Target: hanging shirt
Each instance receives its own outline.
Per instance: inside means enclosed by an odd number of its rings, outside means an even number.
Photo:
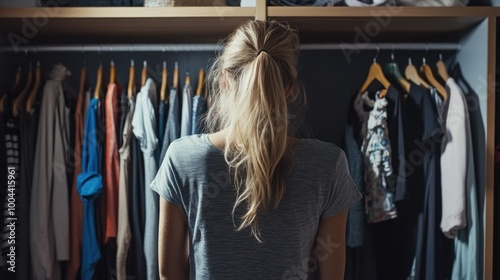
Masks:
[[[352,124],[347,124],[346,127],[344,139],[344,146],[350,173],[354,183],[360,193],[364,193],[364,163],[363,165],[364,158],[360,148],[354,135],[353,126]],[[346,245],[352,248],[359,247],[363,245],[364,236],[365,220],[364,199],[362,199],[356,203],[349,210],[346,227]]]
[[[152,182],[157,171],[157,148],[158,144],[155,111],[157,104],[156,87],[151,79],[148,79],[137,96],[135,109],[132,121],[133,132],[136,138],[139,140],[144,158],[145,179],[144,184],[146,212],[145,215],[144,241],[144,249],[147,271],[147,279],[152,280],[158,279],[158,233],[159,211],[159,204],[158,195],[147,187]]]
[[[169,108],[167,121],[160,157],[160,163],[162,163],[167,150],[170,143],[179,138],[180,136],[180,103],[178,93],[176,88],[172,88],[170,91],[169,100]]]
[[[108,85],[108,90],[106,94],[105,107],[106,140],[105,147],[105,174],[106,222],[105,238],[104,243],[108,242],[110,238],[116,238],[117,226],[118,197],[119,171],[118,144],[117,134],[119,117],[118,119],[118,90],[116,84],[113,83]]]
[[[229,274],[231,279],[308,279],[312,252],[320,220],[334,216],[346,210],[361,198],[350,177],[344,152],[333,144],[311,139],[300,139],[293,149],[296,161],[290,174],[285,177],[286,191],[278,207],[268,209],[267,213],[259,215],[259,228],[264,243],[259,243],[250,233],[249,227],[241,231],[236,231],[234,222],[244,213],[246,205],[240,205],[232,216],[236,193],[222,150],[211,144],[207,134],[199,134],[181,138],[170,145],[165,160],[150,187],[168,201],[181,207],[185,212],[189,229],[189,257],[190,279],[227,279]]]
[[[70,74],[63,65],[57,64],[51,74],[51,80],[46,81],[38,126],[37,143],[34,163],[33,186],[31,195],[30,214],[30,235],[31,257],[33,269],[34,279],[52,279],[61,277],[58,261],[69,260],[69,204],[68,183],[66,175],[66,160],[67,136],[68,130],[66,122],[69,118],[66,111],[62,82]]]
[[[119,151],[120,155],[120,171],[119,190],[118,213],[117,245],[116,263],[117,271],[117,280],[126,280],[126,263],[128,250],[130,245],[131,233],[129,221],[128,204],[128,195],[129,197],[128,189],[131,167],[130,148],[132,137],[132,128],[131,123],[134,110],[134,101],[130,99],[124,125],[122,138],[123,145],[121,146]]]
[[[377,91],[375,101],[369,99],[367,92],[357,96],[355,100],[355,109],[363,123],[361,134],[362,141],[361,150],[364,156],[364,164],[365,170],[364,174],[365,182],[365,205],[367,216],[367,222],[374,223],[396,218],[397,214],[394,202],[394,190],[389,189],[388,178],[392,175],[391,154],[391,144],[388,136],[387,121],[387,100],[384,98],[378,98],[379,93]],[[364,105],[372,109],[366,112]]]
[[[86,115],[85,108],[85,100],[88,91],[82,95],[78,95],[75,114],[75,142],[73,160],[74,158],[74,176],[71,191],[71,217],[70,221],[71,223],[70,234],[71,242],[70,255],[71,255],[66,276],[66,279],[70,280],[77,279],[77,276],[81,261],[81,251],[83,228],[83,203],[77,191],[77,175],[81,173],[82,168],[81,163],[83,138],[85,125],[84,127],[85,120],[84,116]]]
[[[98,137],[103,132],[99,130],[98,121],[99,100],[94,98],[90,102],[89,112],[88,110],[83,140],[82,163],[82,171],[77,177],[77,190],[84,204],[84,215],[82,251],[81,280],[92,280],[97,263],[101,257],[99,246],[96,233],[96,226],[94,209],[95,205],[95,199],[101,194],[103,187],[103,180],[101,172],[101,165],[100,160],[102,153],[102,149]]]
[[[395,200],[399,201],[407,198],[406,176],[407,177],[404,157],[405,153],[404,130],[402,113],[401,94],[394,86],[390,86],[387,90],[385,97],[387,101],[387,122],[389,137],[391,145],[391,162],[393,170],[393,175],[390,183],[395,190]]]
[[[437,109],[429,91],[412,83],[410,87],[410,91],[405,103],[405,127],[412,127],[405,130],[405,138],[407,142],[407,163],[409,190],[409,204],[413,213],[407,216],[409,220],[415,220],[417,231],[415,259],[415,279],[449,279],[451,271],[452,253],[452,245],[443,234],[439,228],[439,221],[441,214],[441,203],[440,156],[440,144],[442,140],[443,132],[438,120]]]
[[[183,136],[190,135],[192,131],[192,121],[193,123],[192,117],[193,111],[192,113],[193,108],[192,103],[193,96],[192,92],[192,88],[190,84],[186,84],[183,91],[182,98],[182,113],[180,129],[180,134],[181,138]]]
[[[446,196],[450,191],[443,193],[443,213],[445,210],[445,201],[447,201],[448,210],[453,209],[458,209],[455,204],[450,205],[449,202],[458,204],[463,203],[462,198],[466,200],[461,206],[465,210],[463,214],[465,228],[458,230],[458,234],[454,240],[455,244],[455,259],[453,265],[452,279],[464,279],[471,280],[480,279],[480,272],[483,268],[478,252],[483,243],[481,235],[476,189],[476,182],[474,166],[474,160],[471,130],[469,119],[469,113],[466,107],[466,102],[465,97],[453,78],[449,78],[446,83],[446,88],[448,95],[446,115],[447,135],[445,150],[452,147],[455,152],[457,148],[451,144],[459,136],[463,136],[465,152],[456,159],[461,160],[465,155],[465,174],[459,174],[457,169],[454,175],[462,179],[465,175],[465,191],[462,197],[455,196],[458,201],[452,201]],[[452,132],[462,131],[462,126],[464,129],[464,135],[457,135]],[[457,185],[449,187],[461,187],[464,185],[454,181]],[[461,192],[455,189],[454,192]],[[460,144],[463,139],[459,139]],[[453,135],[453,138],[447,138]]]
[[[458,231],[467,226],[466,210],[467,176],[467,138],[466,123],[468,123],[466,104],[461,92],[456,91],[454,82],[451,77],[450,83],[447,82],[447,90],[454,95],[447,100],[443,113],[446,129],[442,144],[441,163],[441,179],[443,195],[443,208],[441,220],[441,227],[445,235],[450,238],[454,238],[458,235]]]
[[[192,123],[192,127],[191,134],[198,134],[202,132],[204,130],[203,121],[200,117],[206,112],[207,108],[207,104],[206,99],[202,96],[194,96],[193,99],[193,108]]]
[[[160,145],[159,147],[159,151],[161,151],[165,133],[166,127],[166,123],[167,121],[169,104],[163,101],[160,101],[159,108],[159,119],[158,121],[159,125],[158,130],[159,128],[159,141]]]
[[[135,253],[132,257],[135,262],[134,266],[136,277],[135,279],[146,279],[146,265],[144,251],[144,239],[145,217],[145,207],[144,174],[144,157],[141,151],[140,141],[136,137],[132,137],[131,149],[132,165],[132,169],[129,202],[129,215],[132,234],[132,248],[134,249],[129,251]],[[135,110],[136,106],[134,106],[134,114]]]

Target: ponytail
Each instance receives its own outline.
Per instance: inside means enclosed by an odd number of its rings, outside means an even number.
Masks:
[[[207,117],[210,131],[226,130],[226,144],[224,150],[224,155],[234,179],[237,195],[233,210],[233,217],[238,206],[245,205],[247,210],[241,217],[241,222],[237,228],[239,230],[249,227],[252,233],[260,242],[259,216],[271,206],[277,207],[285,193],[283,161],[289,157],[290,153],[287,143],[288,132],[287,105],[286,90],[292,90],[296,76],[296,67],[298,47],[298,36],[292,29],[273,21],[251,21],[244,24],[233,33],[223,52],[215,61],[209,79],[212,85],[213,103]]]

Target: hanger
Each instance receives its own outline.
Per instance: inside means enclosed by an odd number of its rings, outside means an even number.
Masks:
[[[443,80],[446,84],[446,82],[449,78],[449,76],[446,65],[442,59],[442,55],[440,52],[439,56],[439,60],[436,64],[437,71],[439,75]]]
[[[405,70],[405,75],[407,79],[411,81],[417,85],[424,87],[425,89],[429,89],[430,85],[425,81],[422,79],[418,72],[416,68],[412,63],[412,61],[410,57],[408,60],[408,64]]]
[[[429,83],[436,89],[443,99],[444,100],[448,99],[447,98],[447,93],[445,89],[435,78],[430,67],[426,64],[426,60],[424,56],[423,60],[423,64],[420,69],[420,71],[424,73],[424,75]]]
[[[385,90],[381,91],[380,96],[380,97],[384,97],[386,93],[386,90],[390,87],[390,83],[385,76],[380,65],[376,62],[376,59],[379,53],[379,49],[377,47],[377,53],[374,59],[373,58],[373,63],[370,67],[368,75],[366,80],[361,88],[360,92],[358,93],[360,94],[366,91],[369,86],[373,81],[378,80],[383,86]]]
[[[202,91],[203,87],[205,73],[203,68],[201,68],[199,72],[198,86],[197,89],[196,96],[201,96]]]
[[[165,60],[163,63],[162,76],[160,94],[160,100],[166,103],[168,103],[167,92],[166,94],[167,84],[167,75],[168,73],[167,68]]]
[[[189,69],[188,69],[186,73],[185,86],[190,85],[191,85],[191,83]]]
[[[99,99],[100,97],[100,92],[102,87],[102,83],[103,69],[102,64],[100,64],[97,71],[97,77],[96,86],[94,94],[94,98]]]
[[[128,98],[131,99],[135,94],[136,87],[135,86],[135,65],[134,60],[131,60],[130,71],[129,69],[129,74],[128,91],[127,89],[128,94]]]
[[[23,100],[25,95],[28,94],[32,84],[33,74],[32,64],[30,63],[28,74],[28,78],[25,86],[15,100],[13,104],[13,109],[12,113],[15,118],[19,115],[19,109]]]
[[[0,112],[4,112],[6,105],[5,107],[6,103],[5,105],[7,98],[7,94],[4,93],[0,99]]]
[[[22,71],[21,67],[18,67],[15,76],[14,83],[11,89],[11,92],[14,93],[17,89],[20,84],[21,79]],[[0,100],[0,111],[2,112],[6,110],[7,106],[7,100],[8,94],[3,94]]]
[[[115,65],[113,60],[111,60],[110,65],[110,79],[109,83],[111,84],[116,83],[116,70]]]
[[[34,104],[36,100],[37,94],[38,94],[41,83],[41,73],[40,62],[37,62],[37,66],[35,70],[35,81],[31,91],[26,102],[26,111],[30,113],[33,109]]]
[[[141,77],[141,86],[144,86],[146,84],[147,76],[147,61],[145,60],[143,64],[143,67]]]
[[[15,92],[20,84],[22,74],[22,70],[21,67],[18,67],[17,71],[15,76],[14,83],[11,89],[13,93],[14,92]]]
[[[385,71],[390,75],[397,80],[400,86],[408,93],[410,89],[410,84],[401,74],[398,65],[394,60],[394,54],[392,51],[391,56],[391,62],[388,63],[385,67]]]
[[[175,65],[173,79],[173,87],[174,89],[178,89],[179,72],[178,66],[178,62],[176,60]]]

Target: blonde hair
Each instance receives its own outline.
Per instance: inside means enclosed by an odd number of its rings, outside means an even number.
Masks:
[[[261,213],[265,213],[270,205],[277,207],[285,193],[284,176],[286,167],[291,168],[290,164],[292,156],[287,140],[290,128],[287,101],[305,101],[303,92],[296,81],[299,40],[296,30],[275,21],[246,21],[228,37],[221,54],[214,61],[208,79],[211,89],[212,104],[207,116],[207,123],[210,133],[224,129],[226,133],[226,144],[224,150],[225,159],[233,175],[237,194],[232,217],[240,204],[246,204],[246,211],[241,218],[241,224],[236,228],[239,231],[250,226],[252,234],[261,242],[258,220]]]

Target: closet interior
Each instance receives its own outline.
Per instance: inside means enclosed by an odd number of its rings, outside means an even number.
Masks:
[[[310,136],[342,146],[352,98],[356,95],[366,79],[370,67],[375,60],[383,67],[395,61],[403,73],[409,63],[418,68],[424,64],[431,66],[436,76],[438,71],[435,66],[438,61],[443,61],[450,76],[454,77],[466,97],[471,126],[482,243],[478,251],[480,261],[483,265],[479,275],[488,280],[500,278],[497,268],[500,257],[493,249],[498,247],[499,232],[493,229],[498,228],[499,204],[494,176],[495,168],[496,101],[498,60],[497,55],[500,8],[482,7],[268,7],[265,1],[259,0],[256,7],[190,7],[144,8],[140,7],[82,8],[47,7],[41,8],[2,8],[0,12],[0,93],[11,88],[19,68],[23,74],[22,80],[26,80],[28,69],[40,68],[44,80],[56,63],[63,63],[71,73],[67,78],[72,88],[77,92],[82,68],[86,67],[89,85],[94,89],[99,66],[103,66],[105,83],[109,77],[111,62],[116,70],[116,79],[125,85],[129,79],[129,70],[133,60],[137,81],[141,80],[141,69],[146,61],[149,75],[158,86],[162,83],[163,67],[166,63],[168,85],[173,82],[174,65],[179,67],[179,89],[183,88],[188,72],[193,85],[198,85],[199,69],[206,70],[217,49],[216,43],[225,37],[244,21],[254,19],[272,19],[286,22],[298,28],[302,46],[299,64],[299,77],[306,89],[308,100],[307,125]]]

